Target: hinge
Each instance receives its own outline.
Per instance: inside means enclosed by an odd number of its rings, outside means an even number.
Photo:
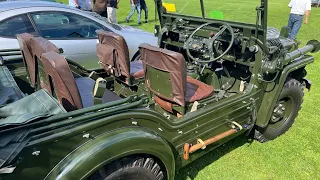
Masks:
[[[255,125],[257,118],[257,113],[256,100],[254,98],[250,98],[251,103],[250,106],[250,121],[248,129],[248,132],[245,134],[249,135]]]

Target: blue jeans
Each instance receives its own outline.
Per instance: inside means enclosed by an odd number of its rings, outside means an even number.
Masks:
[[[138,14],[138,23],[140,23],[141,8],[140,3],[136,3],[138,4],[135,4],[134,8],[131,3],[130,6],[131,4],[131,10],[129,14],[126,18],[128,21],[130,19],[133,14],[134,14],[135,10],[137,10]]]
[[[289,32],[289,39],[295,39],[302,24],[303,19],[303,15],[291,14],[290,14],[288,22]]]

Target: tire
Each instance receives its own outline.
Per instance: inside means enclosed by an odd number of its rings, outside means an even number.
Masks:
[[[117,160],[107,165],[100,169],[89,177],[88,180],[164,180],[165,178],[165,174],[162,167],[152,158],[148,157],[126,157],[119,160]]]
[[[254,138],[258,141],[263,143],[276,138],[285,133],[291,127],[301,108],[301,104],[303,103],[304,90],[304,86],[300,82],[295,79],[289,79],[285,84],[281,92],[275,107],[271,118],[267,127],[263,128],[256,128],[254,134]],[[281,108],[284,107],[284,110]]]

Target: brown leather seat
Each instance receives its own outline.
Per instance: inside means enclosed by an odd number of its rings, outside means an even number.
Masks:
[[[16,36],[22,53],[24,64],[26,68],[27,74],[30,80],[30,85],[33,87],[35,87],[36,81],[36,69],[35,62],[31,53],[31,41],[30,41],[34,36],[28,33],[24,33],[22,34],[17,34]]]
[[[131,78],[135,79],[144,78],[144,73],[143,68],[141,60],[137,61],[130,62],[129,54],[129,50],[126,42],[123,37],[117,34],[112,32],[108,32],[101,30],[97,31],[99,42],[97,45],[97,54],[99,61],[107,72],[112,73],[115,77],[122,78],[126,79],[126,80]]]
[[[139,47],[146,77],[146,85],[150,91],[154,94],[160,98],[155,98],[162,107],[170,112],[170,108],[168,108],[168,102],[182,106],[186,106],[186,102],[191,103],[205,98],[209,96],[213,93],[213,87],[199,81],[190,77],[186,76],[185,60],[182,54],[172,51],[156,47],[146,44],[141,44]],[[163,83],[156,88],[153,87],[157,86],[157,82],[151,82],[154,77],[160,77],[161,82],[167,82],[170,84],[166,87],[162,87]],[[154,73],[155,71],[158,75],[149,74],[148,69]],[[171,93],[166,91],[171,88]],[[167,74],[168,79],[162,78],[167,76],[165,75]],[[163,101],[167,103],[161,102]]]
[[[42,83],[43,83],[42,75],[43,69],[41,59],[41,55],[44,53],[52,51],[59,53],[59,49],[52,43],[46,39],[41,37],[33,37],[30,39],[31,51],[31,55],[32,55],[35,66],[36,72],[35,70],[36,82],[37,86],[35,87],[37,91],[38,90],[41,88],[44,88]]]
[[[44,53],[48,52],[53,51],[57,53],[60,53],[58,48],[52,43],[48,40],[44,38],[40,37],[34,37],[30,39],[31,47],[31,53],[33,57],[34,58],[41,59],[41,55]]]
[[[88,107],[93,105],[93,97],[92,92],[94,84],[94,80],[90,78],[83,77],[75,79],[71,71],[67,62],[64,57],[55,52],[52,51],[42,54],[41,59],[43,66],[46,78],[43,88],[47,89],[52,95],[57,97],[58,100],[63,106],[67,111],[70,111],[83,108],[84,107]]]

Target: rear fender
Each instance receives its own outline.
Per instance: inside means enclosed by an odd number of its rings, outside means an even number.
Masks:
[[[257,118],[256,125],[263,128],[267,126],[272,114],[273,110],[275,106],[281,91],[287,79],[292,72],[297,71],[304,67],[308,64],[312,63],[314,61],[314,57],[312,56],[306,55],[304,58],[298,61],[292,63],[285,67],[281,73],[281,75],[278,81],[276,81],[276,84],[272,91],[266,92],[264,94],[258,113]]]
[[[124,128],[103,134],[97,137],[94,137],[88,142],[79,147],[69,154],[52,169],[45,179],[55,179],[59,180],[66,179],[84,179],[105,165],[115,160],[129,155],[140,154],[146,154],[154,156],[161,160],[163,164],[166,168],[168,179],[172,179],[174,177],[175,169],[175,161],[173,153],[168,143],[159,136],[152,132],[142,128]]]

